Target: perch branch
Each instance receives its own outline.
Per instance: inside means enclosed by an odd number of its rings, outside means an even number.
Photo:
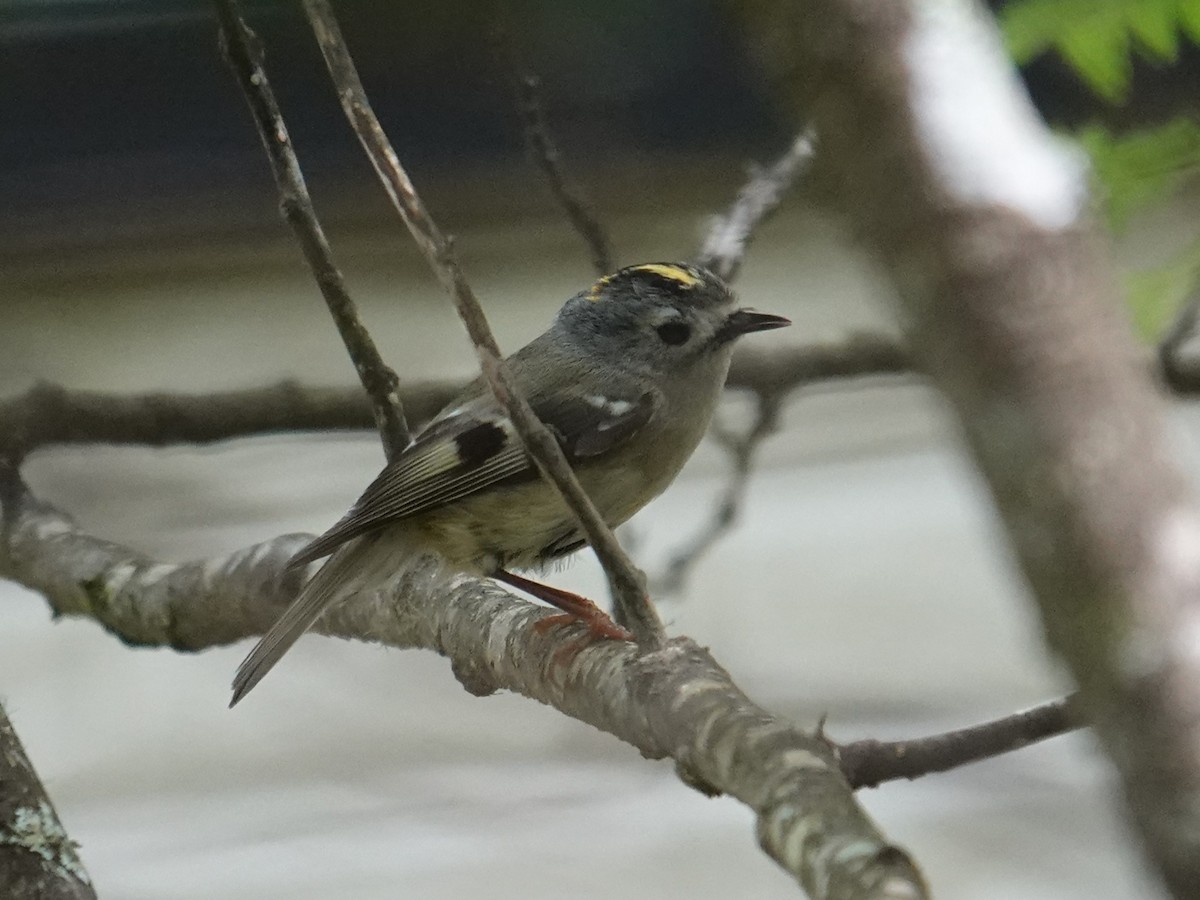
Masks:
[[[394,371],[387,367],[360,319],[318,219],[287,130],[264,70],[262,45],[240,17],[233,0],[216,0],[222,50],[245,96],[271,166],[281,199],[282,214],[293,230],[372,406],[387,458],[392,459],[410,442],[410,434],[397,390],[399,380]]]
[[[372,110],[329,3],[324,0],[305,0],[304,6],[346,114],[393,203],[430,266],[450,296],[476,350],[486,382],[511,421],[543,476],[558,490],[576,518],[605,571],[612,592],[621,607],[625,622],[641,645],[654,649],[665,639],[662,623],[647,596],[644,575],[633,565],[575,477],[556,440],[516,390],[480,304],[465,277],[451,243],[430,216]]]
[[[579,649],[570,630],[539,633],[532,625],[551,611],[508,594],[486,579],[442,576],[427,562],[396,574],[385,590],[357,596],[331,610],[314,629],[325,634],[433,650],[449,658],[460,683],[479,696],[503,689],[518,692],[620,738],[650,758],[672,758],[684,782],[709,793],[726,792],[754,810],[761,847],[805,887],[814,900],[848,900],[866,897],[917,900],[927,895],[920,875],[906,853],[888,844],[857,803],[827,740],[768,713],[745,696],[707,651],[685,638],[670,639],[652,651],[619,642],[596,642]],[[43,594],[55,614],[92,618],[127,644],[193,650],[261,634],[294,597],[302,575],[284,572],[287,561],[308,537],[290,534],[219,559],[167,565],[84,533],[68,517],[31,495],[12,466],[0,466],[0,513],[3,523],[0,574]]]

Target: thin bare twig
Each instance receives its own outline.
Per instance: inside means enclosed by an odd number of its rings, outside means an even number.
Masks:
[[[557,488],[576,518],[606,573],[612,591],[622,608],[626,622],[640,644],[652,649],[661,645],[665,637],[662,624],[647,595],[644,575],[633,565],[575,477],[559,445],[516,390],[481,307],[465,277],[449,239],[443,235],[425,207],[372,110],[329,3],[324,0],[305,0],[304,6],[349,121],[372,162],[388,194],[427,261],[447,291],[474,344],[485,379],[514,426],[543,476]]]
[[[767,168],[752,168],[748,179],[725,214],[714,216],[702,246],[694,260],[731,282],[737,274],[755,229],[776,210],[784,194],[807,168],[814,151],[814,137],[811,129],[805,129],[793,142],[784,154]]]
[[[0,457],[16,462],[39,448],[64,445],[97,444],[164,446],[179,444],[204,444],[268,433],[369,429],[375,426],[371,404],[361,387],[321,388],[285,381],[269,387],[200,394],[153,393],[123,394],[70,390],[50,383],[39,383],[23,393],[0,401]],[[405,382],[399,389],[400,398],[415,423],[425,422],[462,390],[460,381]]]
[[[777,430],[779,414],[784,397],[782,392],[756,395],[756,414],[749,426],[741,434],[720,427],[714,428],[713,435],[729,455],[732,463],[729,480],[712,515],[696,534],[673,553],[662,572],[652,579],[653,592],[661,597],[683,593],[689,575],[697,562],[735,523],[743,504],[755,456],[765,439]]]
[[[616,266],[610,240],[578,186],[569,181],[562,165],[560,152],[551,135],[541,99],[541,79],[535,74],[516,75],[517,107],[524,123],[524,133],[529,151],[544,173],[552,193],[589,249],[594,270],[601,275],[611,272]]]
[[[816,381],[869,376],[911,374],[914,369],[909,349],[894,336],[857,331],[842,339],[799,345],[741,351],[735,354],[726,384],[728,388],[752,390],[761,394],[787,391]]]
[[[562,163],[561,152],[555,141],[548,123],[543,100],[541,79],[525,65],[516,46],[511,29],[504,23],[495,28],[497,55],[508,71],[528,153],[541,170],[554,198],[566,214],[574,230],[580,235],[589,251],[594,269],[598,275],[605,275],[616,268],[610,239],[580,187],[569,179]]]
[[[925,775],[946,771],[971,763],[998,756],[1085,726],[1076,695],[1064,698],[978,725],[906,741],[861,740],[841,745],[838,751],[841,767],[852,788],[875,787],[884,782],[903,778],[912,780]]]
[[[234,391],[196,394],[154,393],[128,395],[74,390],[51,384],[39,384],[24,393],[0,401],[0,457],[16,462],[37,449],[64,445],[97,444],[159,446],[208,443],[263,434],[371,428],[373,424],[370,404],[361,388],[323,388],[283,382],[273,386]],[[768,350],[746,347],[738,349],[726,386],[728,390],[777,391],[782,396],[794,388],[810,382],[905,372],[904,355],[896,342],[881,336],[854,335],[843,341]],[[400,398],[414,424],[423,424],[463,390],[463,382],[452,379],[401,383]]]
[[[727,388],[749,390],[755,394],[758,405],[756,418],[743,436],[717,432],[717,439],[730,454],[732,462],[729,480],[712,516],[698,533],[672,555],[663,572],[652,580],[656,594],[678,594],[684,589],[689,572],[703,556],[735,523],[743,502],[755,456],[761,445],[775,430],[779,411],[791,392],[811,383],[824,380],[911,373],[911,364],[907,350],[895,339],[885,335],[858,333],[839,341],[742,352],[735,356],[726,384]]]
[[[372,402],[377,427],[388,459],[393,459],[410,442],[410,434],[397,390],[399,380],[395,372],[385,365],[370,336],[361,322],[317,216],[283,119],[263,67],[263,52],[260,42],[240,17],[234,0],[216,0],[222,50],[244,94],[270,162],[281,199],[282,214],[293,229],[365,391]]]
[[[730,479],[712,515],[699,532],[672,555],[662,573],[653,579],[654,593],[666,595],[682,593],[690,570],[735,523],[742,504],[757,449],[776,428],[779,409],[787,393],[808,381],[807,364],[794,357],[791,365],[781,366],[776,362],[752,374],[753,366],[736,360],[727,383],[752,389],[757,395],[757,416],[743,436],[717,431],[717,439],[731,456]],[[752,167],[749,176],[725,214],[714,216],[696,260],[730,282],[736,277],[754,231],[776,210],[785,193],[808,166],[814,151],[814,132],[809,128],[799,134],[785,153],[768,168]],[[841,375],[904,371],[909,365],[906,352],[893,340],[868,336],[855,336],[848,342],[817,354],[823,366],[830,366]],[[781,355],[791,351],[775,351]]]

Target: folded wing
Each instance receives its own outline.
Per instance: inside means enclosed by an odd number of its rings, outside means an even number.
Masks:
[[[511,423],[489,396],[456,407],[438,417],[377,477],[342,520],[295,555],[288,566],[300,566],[327,555],[348,540],[391,523],[454,502],[498,483],[539,477]],[[646,392],[639,395],[569,396],[531,403],[536,414],[553,431],[570,462],[598,456],[616,449],[651,420],[660,405],[657,393]]]

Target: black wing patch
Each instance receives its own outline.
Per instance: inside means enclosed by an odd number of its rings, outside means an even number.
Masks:
[[[508,437],[504,428],[495,422],[484,421],[465,430],[454,436],[454,442],[457,448],[459,460],[464,468],[480,466],[499,453],[504,447]]]
[[[539,477],[509,422],[488,398],[457,409],[432,422],[403,453],[382,471],[344,518],[294,556],[288,566],[299,566],[327,555],[346,541],[379,527],[456,501],[491,486]],[[617,447],[644,426],[653,416],[659,405],[656,393],[649,393],[630,399],[589,396],[573,396],[548,402],[534,402],[533,410],[554,433],[569,461],[593,457]]]

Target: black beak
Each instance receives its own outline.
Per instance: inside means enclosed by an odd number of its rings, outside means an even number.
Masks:
[[[754,332],[776,329],[792,324],[790,320],[784,317],[767,313],[763,313],[748,309],[738,309],[727,318],[718,331],[716,337],[717,343],[725,343],[743,335]]]

